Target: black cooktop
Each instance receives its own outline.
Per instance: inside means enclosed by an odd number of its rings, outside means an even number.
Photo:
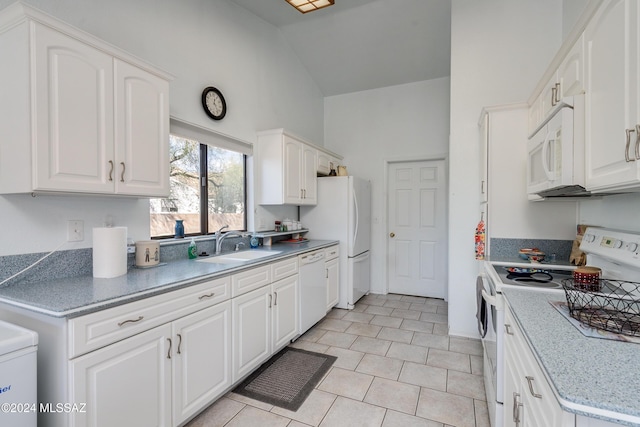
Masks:
[[[497,266],[495,267],[502,283],[508,285],[554,289],[561,289],[562,287],[560,280],[572,277],[572,272],[569,270],[547,269],[542,265],[530,268],[514,267],[505,267]]]

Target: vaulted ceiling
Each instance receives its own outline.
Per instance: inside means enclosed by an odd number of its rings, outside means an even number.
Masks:
[[[305,15],[297,11],[284,0],[231,0],[280,29],[283,35],[318,85],[325,96],[329,96],[431,79],[450,76],[450,26],[451,0],[335,0],[335,5]]]

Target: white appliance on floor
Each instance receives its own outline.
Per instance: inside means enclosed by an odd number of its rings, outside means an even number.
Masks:
[[[300,299],[300,334],[304,333],[326,315],[327,283],[325,277],[325,255],[324,250],[318,250],[313,252],[303,254],[298,256],[300,289],[299,293]]]
[[[38,337],[37,333],[0,320],[0,405],[2,409],[0,413],[0,425],[7,426],[36,427],[37,423],[38,404],[37,399],[37,351]]]
[[[337,307],[347,309],[352,309],[357,301],[370,291],[370,255],[371,229],[371,185],[369,181],[351,176],[318,178],[318,203],[315,207],[300,207],[300,219],[304,227],[309,229],[307,237],[315,239],[338,240],[340,244],[339,267],[340,271],[339,300]]]

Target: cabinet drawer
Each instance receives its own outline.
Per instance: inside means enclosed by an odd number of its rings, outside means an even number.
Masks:
[[[216,304],[222,301],[230,299],[230,276],[208,281],[182,289],[83,316],[69,320],[69,359],[73,358],[88,352],[131,336],[199,310]]]
[[[339,255],[339,247],[340,246],[336,245],[325,249],[325,260],[327,261],[338,257]]]
[[[298,273],[298,262],[297,257],[293,257],[288,259],[271,264],[271,281],[274,282]]]
[[[270,265],[265,265],[267,266],[260,267],[234,274],[231,279],[232,297],[236,297],[243,294],[261,287],[267,284],[271,283],[271,269]]]

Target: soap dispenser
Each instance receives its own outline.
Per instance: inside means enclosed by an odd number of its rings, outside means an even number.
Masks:
[[[197,258],[197,246],[195,242],[194,238],[192,238],[188,248],[188,255],[189,259],[193,259]]]

